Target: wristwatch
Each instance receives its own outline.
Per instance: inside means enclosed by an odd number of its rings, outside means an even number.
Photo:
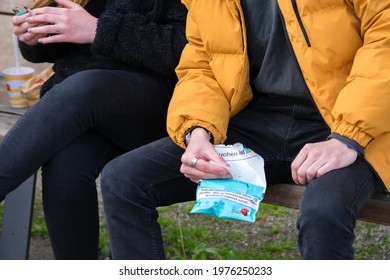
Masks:
[[[200,126],[194,126],[192,127],[186,131],[184,137],[186,147],[187,146],[188,146],[191,136],[192,131],[197,128],[201,128],[205,130],[208,134],[210,137],[210,141],[213,145],[214,143],[214,138],[211,132],[210,132],[206,129]]]

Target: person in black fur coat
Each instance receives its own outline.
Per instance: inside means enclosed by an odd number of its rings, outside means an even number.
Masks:
[[[56,259],[98,259],[99,218],[96,180],[105,164],[116,156],[162,137],[166,136],[166,112],[176,80],[175,69],[186,41],[185,34],[186,8],[177,0],[54,0],[36,0],[31,13],[13,17],[14,33],[18,36],[21,53],[26,60],[36,63],[48,62],[53,64],[54,74],[42,87],[40,101],[28,110],[4,138],[0,146],[0,200],[42,166],[43,202],[45,217],[54,253]]]

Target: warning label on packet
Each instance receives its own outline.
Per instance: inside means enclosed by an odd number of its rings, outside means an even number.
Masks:
[[[258,209],[261,200],[253,196],[241,193],[229,192],[230,191],[221,190],[217,190],[209,188],[199,188],[197,194],[197,199],[209,199],[222,198],[227,199],[231,201],[237,202],[242,204],[253,209]]]

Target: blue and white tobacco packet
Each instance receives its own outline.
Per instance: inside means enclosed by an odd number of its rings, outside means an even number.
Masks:
[[[264,169],[264,161],[262,157],[250,149],[245,147],[240,142],[233,145],[215,145],[217,151],[225,160],[231,166],[227,169],[233,175],[233,179],[213,179],[201,180],[197,190],[197,201],[190,213],[200,213],[223,218],[253,222],[255,221],[257,212],[266,190],[266,181]]]

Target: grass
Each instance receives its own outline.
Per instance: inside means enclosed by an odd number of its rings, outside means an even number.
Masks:
[[[189,214],[194,203],[190,202],[159,208],[160,215],[159,220],[162,230],[167,258],[177,260],[204,260],[208,259],[221,260],[272,260],[301,259],[296,244],[297,233],[295,222],[299,211],[282,207],[262,204],[255,223],[251,223],[222,219],[200,214]],[[358,222],[356,229],[355,258],[362,260],[369,260],[390,259],[390,227],[363,222]],[[48,234],[42,213],[42,202],[38,196],[35,203],[32,231],[32,237],[48,238]],[[107,231],[103,221],[100,227],[100,259],[110,259],[110,249]],[[0,216],[2,213],[2,205],[0,205]]]
[[[249,223],[216,218],[210,216],[195,214],[188,214],[194,203],[186,203],[177,205],[161,208],[159,221],[162,228],[167,258],[172,259],[219,259],[223,260],[236,259],[285,259],[300,258],[295,243],[295,236],[287,238],[282,235],[290,230],[283,227],[283,223],[275,223],[268,226],[267,220],[279,219],[283,220],[289,216],[287,208],[280,207],[263,204],[255,223]],[[263,224],[267,224],[266,228]],[[272,238],[273,242],[269,242]]]
[[[295,222],[298,216],[298,211],[291,209],[266,204],[262,204],[255,223],[250,223],[220,219],[204,215],[188,214],[194,203],[185,203],[160,209],[160,222],[163,233],[166,252],[168,259],[220,259],[224,260],[235,259],[258,260],[292,260],[301,258],[297,246],[297,233]],[[358,221],[356,228],[356,239],[354,245],[356,260],[373,260],[390,259],[390,227],[376,224]]]

